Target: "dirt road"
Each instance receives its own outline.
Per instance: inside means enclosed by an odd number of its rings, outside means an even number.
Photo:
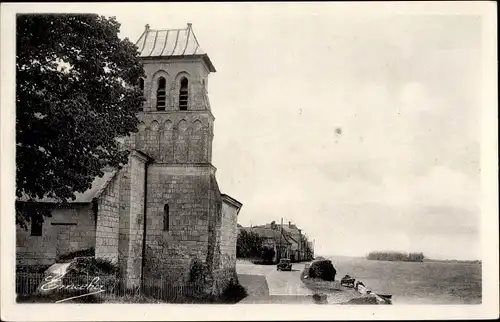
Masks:
[[[292,271],[276,271],[276,265],[257,265],[250,263],[237,263],[237,270],[240,282],[247,289],[249,296],[240,303],[313,303],[314,301],[312,297],[313,293],[301,282],[300,277],[301,272],[304,268],[304,263],[294,263]]]

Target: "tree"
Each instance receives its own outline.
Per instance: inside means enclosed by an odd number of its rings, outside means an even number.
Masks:
[[[122,148],[117,138],[124,137],[135,131],[138,121],[136,114],[143,101],[142,93],[135,85],[145,73],[138,56],[138,48],[127,39],[120,40],[118,36],[120,25],[114,18],[108,18],[92,14],[31,14],[18,16],[16,27],[17,44],[16,67],[16,195],[32,201],[42,197],[54,198],[63,203],[75,198],[75,192],[83,192],[88,189],[95,178],[102,175],[104,167],[119,167],[127,162],[128,151]],[[22,226],[30,219],[19,205],[16,209],[16,222]],[[47,211],[40,211],[37,215],[47,214]]]
[[[237,258],[248,258],[257,257],[261,254],[259,251],[261,247],[261,240],[258,234],[254,232],[250,231],[249,232],[243,229],[241,229],[238,234],[237,239]]]
[[[276,254],[275,250],[271,247],[267,246],[263,246],[261,249],[261,256],[264,263],[272,263],[275,255]]]

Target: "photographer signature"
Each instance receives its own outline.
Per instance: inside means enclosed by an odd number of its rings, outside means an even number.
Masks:
[[[47,276],[45,279],[45,283],[41,285],[40,289],[43,291],[62,290],[76,291],[80,290],[87,290],[87,293],[56,301],[55,303],[59,303],[71,300],[77,298],[83,297],[100,293],[104,292],[105,290],[103,285],[98,284],[99,280],[99,277],[94,277],[90,283],[86,284],[79,285],[71,284],[66,285],[62,283],[62,279],[63,275],[56,275],[52,276]]]

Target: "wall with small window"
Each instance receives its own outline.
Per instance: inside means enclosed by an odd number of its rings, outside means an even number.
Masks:
[[[37,224],[28,223],[27,230],[16,226],[16,261],[18,265],[49,265],[55,262],[57,257],[74,251],[88,249],[95,246],[95,219],[91,204],[84,205],[74,205],[68,208],[56,208],[51,211],[52,217],[45,217],[43,223]]]
[[[208,248],[209,223],[211,215],[206,212],[210,210],[206,202],[215,203],[215,198],[209,198],[209,194],[214,195],[218,193],[217,186],[211,183],[211,178],[208,174],[211,168],[207,167],[198,167],[188,168],[158,164],[153,164],[148,167],[147,201],[148,205],[146,219],[146,247],[146,257],[144,273],[148,279],[154,279],[158,277],[167,278],[171,282],[182,280],[188,275],[191,258],[196,257],[204,260],[207,256]]]
[[[164,232],[168,232],[170,229],[170,212],[169,205],[167,204],[164,205],[163,214],[163,230]]]

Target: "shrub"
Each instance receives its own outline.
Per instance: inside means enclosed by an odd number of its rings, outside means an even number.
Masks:
[[[275,250],[271,247],[263,246],[261,249],[261,256],[264,262],[267,263],[272,263],[275,255]]]
[[[312,262],[309,268],[309,277],[314,278],[319,278],[328,281],[333,281],[335,280],[336,270],[333,266],[332,262],[329,260],[317,260],[313,262]]]
[[[92,246],[92,248],[76,251],[68,253],[61,255],[57,258],[57,262],[62,261],[68,262],[75,258],[80,257],[94,257],[95,255],[95,250]]]
[[[107,259],[88,257],[77,257],[72,260],[68,269],[70,272],[83,275],[117,275],[119,272],[119,267],[111,261]]]
[[[96,258],[94,264],[101,273],[105,274],[116,275],[119,273],[119,269],[118,265],[112,262],[111,260],[103,258]]]
[[[316,304],[326,304],[327,302],[327,298],[326,294],[320,293],[314,293],[313,298]]]
[[[200,259],[196,258],[192,261],[189,274],[190,280],[190,282],[199,284],[204,283],[208,273],[208,271],[205,263],[203,263]]]

